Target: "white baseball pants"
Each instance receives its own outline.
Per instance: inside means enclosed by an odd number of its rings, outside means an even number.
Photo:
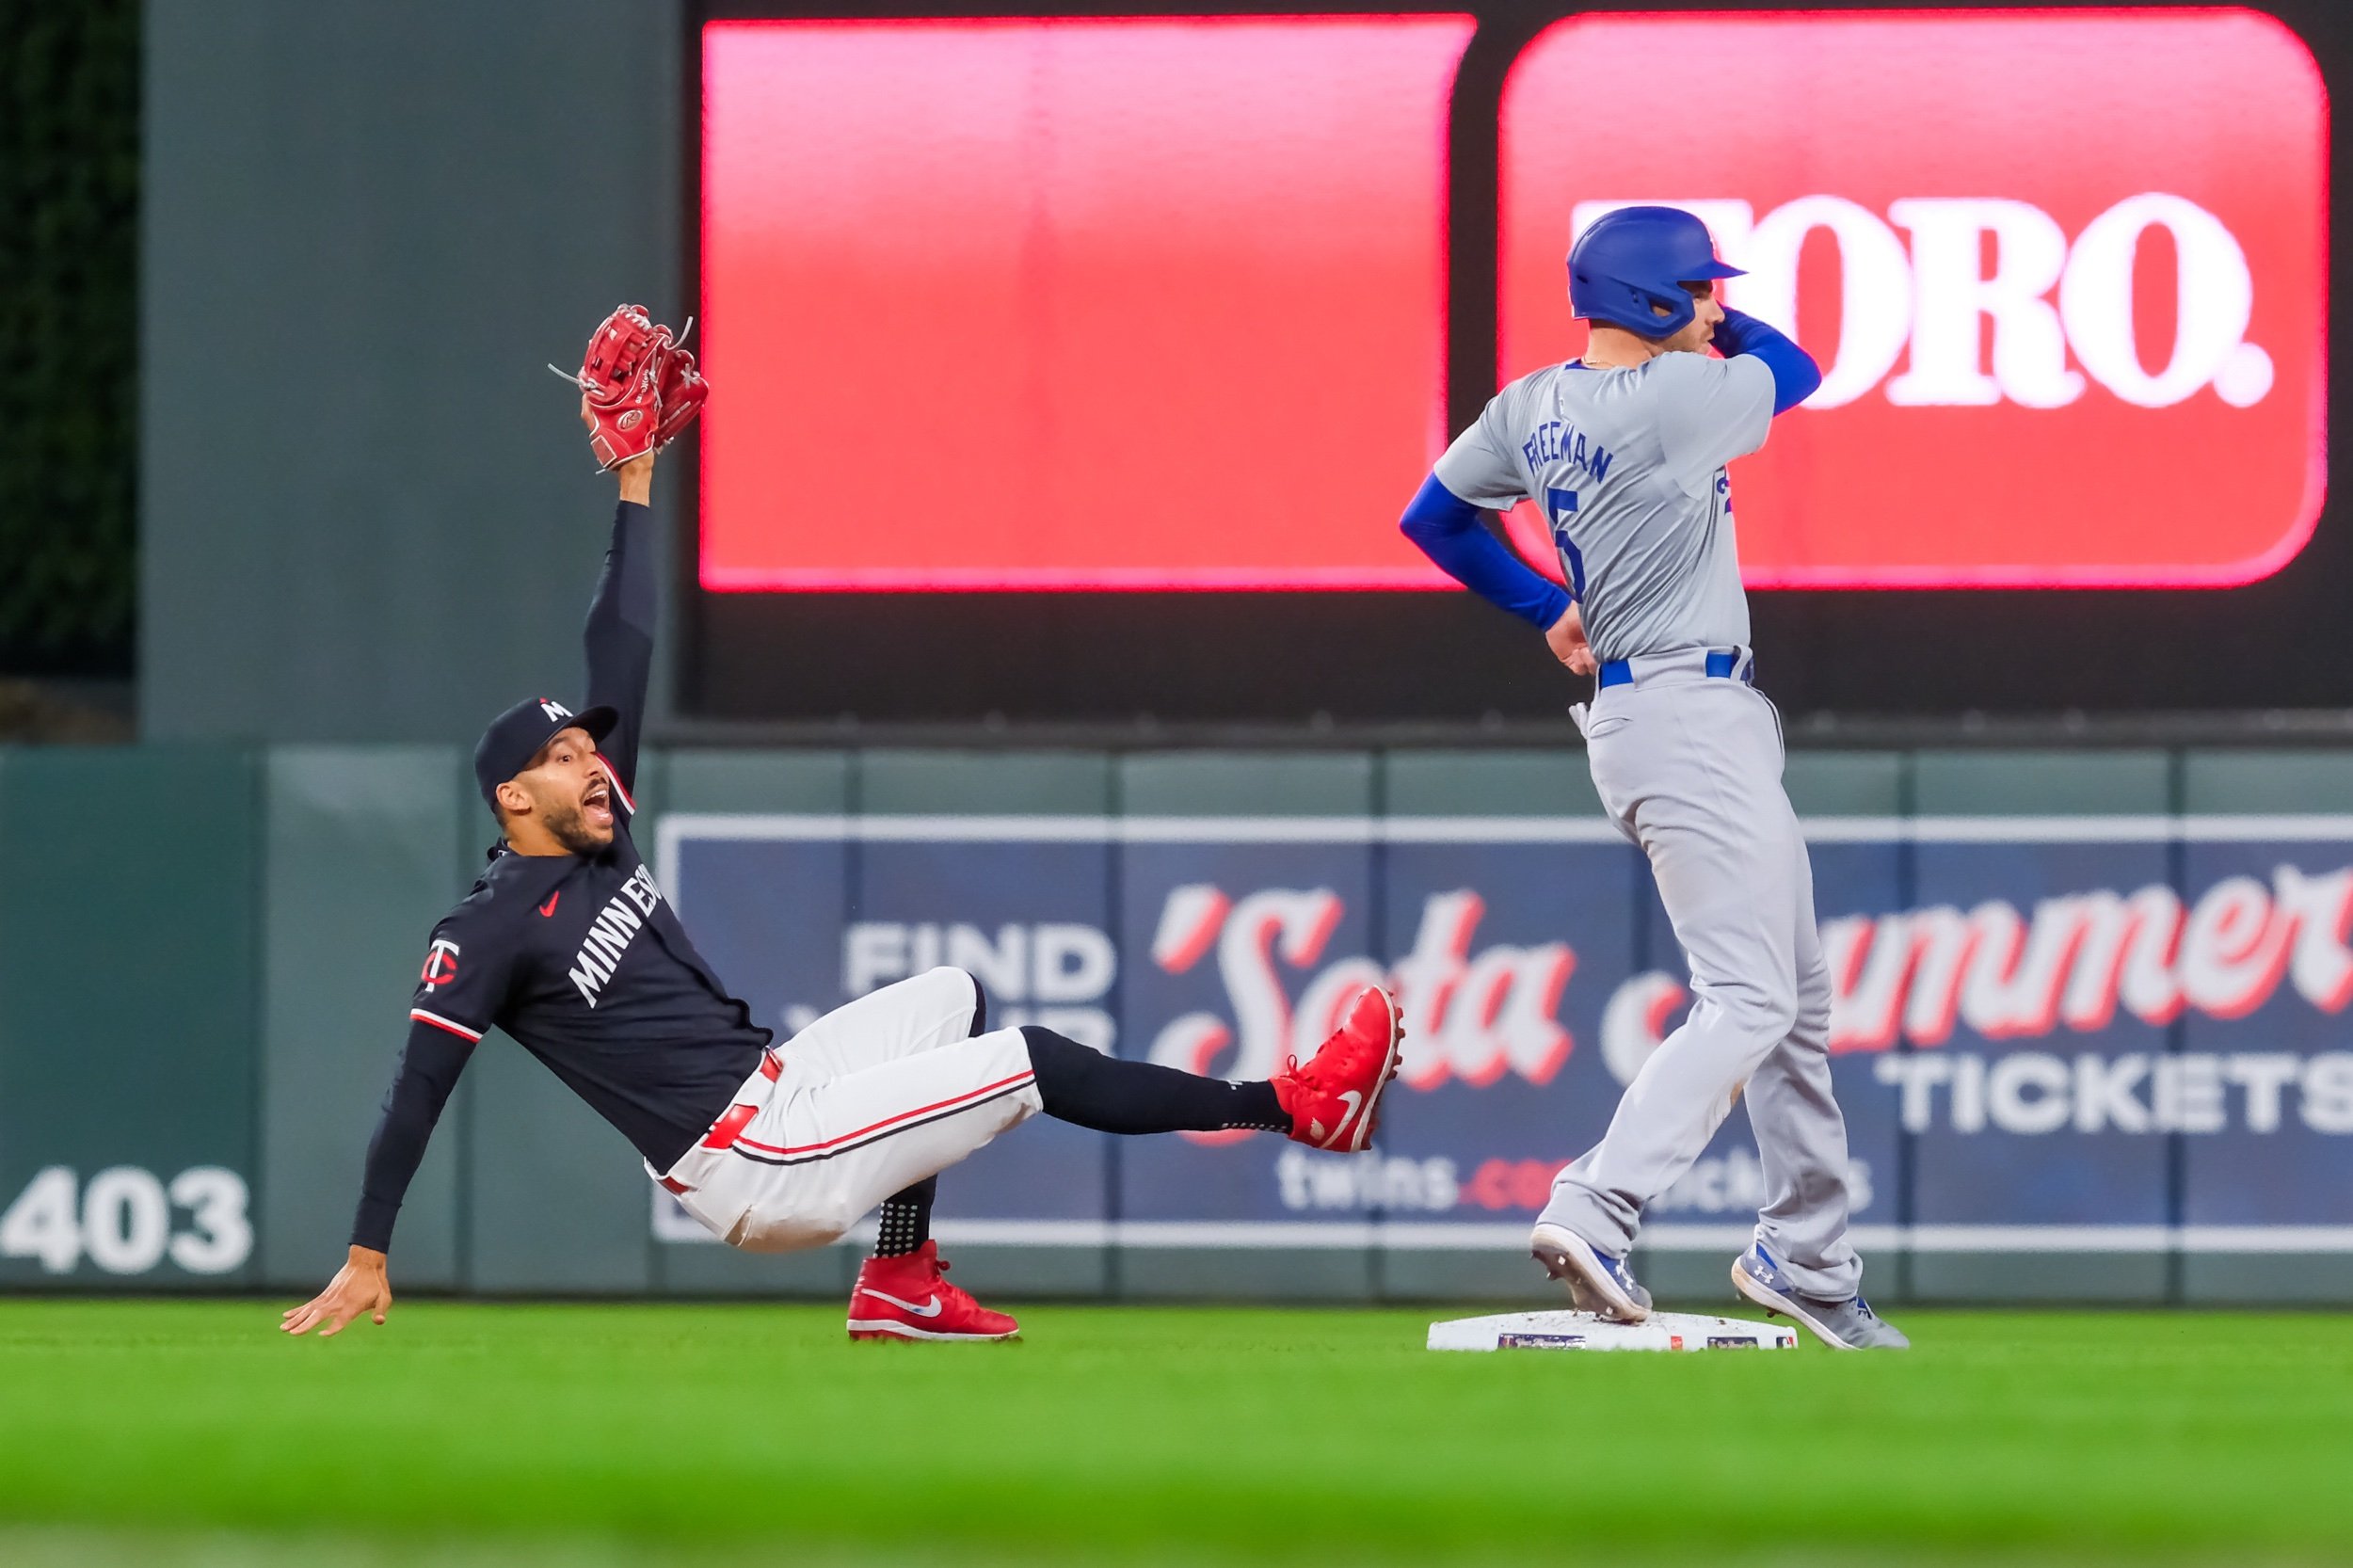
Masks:
[[[1601,1144],[1560,1173],[1542,1219],[1561,1224],[1598,1248],[1623,1256],[1634,1241],[1644,1207],[1686,1174],[1745,1088],[1769,1193],[1755,1234],[1802,1294],[1837,1301],[1856,1294],[1862,1268],[1849,1238],[1848,1141],[1826,1059],[1833,992],[1817,929],[1809,856],[1783,782],[1784,750],[1777,712],[1745,680],[1746,650],[1735,655],[1733,679],[1706,676],[1705,648],[1632,660],[1634,683],[1605,688],[1581,718],[1593,779],[1607,811],[1648,856],[1667,915],[1688,961],[1693,1002],[1688,1019],[1655,1050],[1625,1091]]]
[[[891,1194],[968,1156],[1042,1108],[1025,1040],[1016,1028],[972,1034],[981,1005],[978,984],[963,969],[940,968],[884,988],[830,1012],[770,1054],[704,1139],[666,1172],[650,1172],[702,1225],[729,1244],[752,1253],[793,1251],[830,1243]]]

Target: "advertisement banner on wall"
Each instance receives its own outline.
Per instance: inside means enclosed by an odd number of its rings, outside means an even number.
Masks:
[[[942,1216],[970,1238],[1037,1244],[1490,1246],[1518,1241],[1560,1166],[1599,1139],[1622,1091],[1689,1005],[1685,970],[1639,856],[1599,821],[1540,819],[874,818],[670,815],[660,825],[664,880],[715,965],[782,1036],[855,996],[944,962],[982,975],[1000,1021],[1041,1023],[1112,1054],[1233,1078],[1258,1078],[1312,1050],[1362,985],[1395,986],[1410,1035],[1376,1150],[1346,1158],[1249,1133],[1111,1141],[1048,1123],[1024,1127],[942,1182]],[[2353,1048],[2343,1023],[2353,991],[2353,818],[1821,819],[1808,824],[1833,1000],[1833,1070],[1848,1122],[1855,1223],[1867,1240],[1929,1248],[2300,1250],[2353,1243]],[[1765,1194],[1763,1166],[1737,1111],[1688,1174],[1651,1206],[1647,1245],[1735,1245]]]

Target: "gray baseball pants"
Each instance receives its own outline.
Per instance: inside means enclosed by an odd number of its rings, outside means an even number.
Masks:
[[[1706,676],[1705,648],[1629,660],[1634,683],[1607,687],[1578,719],[1587,738],[1592,774],[1606,810],[1648,856],[1666,912],[1689,965],[1693,1003],[1687,1020],[1654,1051],[1624,1095],[1602,1142],[1558,1175],[1542,1220],[1561,1224],[1597,1248],[1622,1256],[1635,1241],[1644,1206],[1686,1174],[1744,1090],[1768,1189],[1755,1235],[1802,1294],[1834,1302],[1857,1294],[1862,1266],[1849,1239],[1848,1144],[1827,1062],[1832,987],[1817,929],[1809,856],[1783,782],[1784,747],[1776,710],[1743,679]],[[1749,668],[1745,649],[1733,654],[1736,672]]]

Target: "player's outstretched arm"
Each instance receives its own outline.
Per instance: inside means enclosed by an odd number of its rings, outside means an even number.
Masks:
[[[584,629],[588,704],[613,707],[619,718],[598,746],[626,793],[633,793],[657,624],[653,527],[648,505],[655,454],[649,452],[616,467],[619,494],[609,547]],[[594,429],[584,400],[583,420]]]
[[[302,1335],[318,1325],[322,1338],[334,1336],[347,1323],[365,1314],[378,1326],[384,1323],[392,1300],[388,1279],[388,1261],[385,1253],[356,1245],[350,1247],[346,1262],[321,1292],[304,1304],[287,1310],[281,1317],[281,1331],[291,1335]]]
[[[321,1323],[328,1336],[364,1312],[380,1324],[392,1302],[386,1260],[396,1217],[439,1117],[468,1060],[480,1030],[422,1006],[412,1012],[410,1032],[366,1156],[361,1191],[346,1261],[324,1290],[309,1302],[281,1315],[281,1330],[297,1336]],[[466,1012],[466,998],[440,999],[433,993],[472,974],[463,964],[462,943],[437,943],[420,996],[455,1012]]]

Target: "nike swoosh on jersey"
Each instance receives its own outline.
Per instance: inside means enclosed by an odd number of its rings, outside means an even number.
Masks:
[[[543,917],[552,917],[557,905],[560,896],[560,891],[552,894],[546,903],[538,907],[538,913]]]
[[[938,1316],[942,1309],[942,1304],[936,1292],[926,1304],[920,1305],[870,1288],[860,1288],[860,1293],[876,1298],[919,1317],[928,1318]]]

